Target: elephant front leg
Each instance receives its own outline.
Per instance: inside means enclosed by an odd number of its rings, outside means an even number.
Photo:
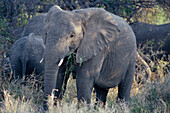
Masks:
[[[89,78],[84,78],[86,77],[78,76],[80,77],[76,77],[77,92],[77,96],[78,98],[79,104],[82,102],[86,102],[86,104],[90,104],[91,102],[91,95],[93,87],[93,80]]]
[[[63,96],[64,95],[64,90],[66,89],[66,86],[67,84],[65,84],[65,83],[67,83],[67,80],[68,80],[69,76],[65,76],[66,67],[64,63],[62,66],[61,65],[58,72],[58,75],[57,75],[57,82],[56,82],[56,87],[55,87],[56,91],[55,91],[55,96],[57,99],[62,99]],[[65,87],[64,87],[65,89],[63,89],[63,85],[64,85]],[[64,78],[65,78],[65,81]],[[64,81],[64,84],[63,84]],[[66,77],[66,78],[65,77]]]
[[[77,67],[76,72],[76,76],[77,74],[76,79],[77,93],[77,97],[79,102],[79,106],[81,102],[86,102],[86,104],[90,104],[91,102],[91,95],[93,87],[94,81],[95,80],[91,77],[89,69],[88,68],[87,69],[88,65],[82,64],[82,66]]]
[[[76,72],[76,79],[77,91],[78,101],[80,102],[84,102],[85,100],[86,104],[88,104],[92,103],[91,102],[91,96],[92,90],[95,84],[96,76],[97,78],[100,74],[100,73],[104,59],[104,54],[102,53],[85,62],[83,62],[83,64],[81,66],[77,67]]]
[[[64,85],[62,89],[63,89],[62,94],[63,95],[64,95],[67,87],[67,83],[69,78],[70,73],[66,74],[65,73],[64,79],[63,83],[64,82],[63,86]]]

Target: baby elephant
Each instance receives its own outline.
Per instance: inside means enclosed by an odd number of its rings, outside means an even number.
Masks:
[[[14,76],[15,80],[17,78],[23,78],[24,82],[25,80],[25,75],[31,74],[31,73],[35,72],[35,74],[40,74],[44,69],[44,62],[40,63],[41,60],[44,52],[45,47],[43,41],[42,37],[31,33],[30,35],[25,37],[21,38],[14,43],[11,49],[10,56],[10,60],[11,66]]]

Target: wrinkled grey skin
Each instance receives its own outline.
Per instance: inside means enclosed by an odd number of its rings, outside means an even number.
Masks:
[[[24,29],[21,36],[23,37],[27,36],[31,33],[34,33],[36,35],[42,36],[43,26],[44,19],[46,14],[40,14],[36,16],[29,20],[25,27],[24,28]]]
[[[36,16],[35,16],[31,19],[30,19],[24,28],[24,29],[22,33],[22,37],[28,36],[30,33],[34,33],[36,35],[42,36],[43,28],[44,21],[46,14],[45,12],[44,14],[40,14]],[[69,79],[69,75],[67,75],[65,76],[64,85],[64,91],[66,90],[67,80]],[[60,94],[64,94],[64,92],[63,92]],[[44,56],[43,54],[42,58]],[[59,97],[62,98],[62,97],[63,96]]]
[[[31,33],[30,35],[25,37],[21,38],[15,42],[11,48],[10,57],[10,62],[13,73],[15,78],[23,78],[24,81],[25,79],[25,75],[27,75],[32,74],[35,70],[35,74],[39,74],[43,72],[44,68],[44,62],[40,63],[40,61],[42,58],[45,48],[45,46],[42,39],[42,36],[38,36]]]
[[[67,55],[71,52],[75,52],[77,56],[76,57],[76,61],[78,64],[76,67],[76,76],[77,96],[79,101],[86,101],[88,105],[91,101],[91,95],[93,87],[95,87],[97,95],[96,100],[100,100],[105,103],[108,89],[114,87],[118,85],[118,98],[121,99],[129,100],[130,92],[131,87],[135,68],[136,60],[136,53],[137,53],[135,36],[131,28],[122,18],[108,12],[102,9],[96,8],[91,8],[79,10],[71,11],[64,11],[57,6],[53,6],[49,11],[45,19],[44,30],[44,35],[43,35],[46,48],[45,53],[45,64],[44,87],[44,94],[45,100],[47,95],[50,95],[54,88],[58,90],[54,91],[56,97],[60,99],[60,93],[62,89],[62,85],[64,77],[65,70],[66,60]],[[46,101],[44,101],[44,108],[47,109]],[[64,62],[61,64],[60,60],[64,58]]]
[[[154,40],[154,44],[155,44],[153,49],[156,50],[158,50],[160,46],[159,47],[159,43],[164,42],[164,44],[162,48],[162,50],[163,50],[168,54],[170,54],[170,23],[161,25],[157,25],[144,23],[140,22],[135,22],[131,24],[131,26],[136,36],[136,40],[138,44],[143,44],[147,42],[148,41]]]

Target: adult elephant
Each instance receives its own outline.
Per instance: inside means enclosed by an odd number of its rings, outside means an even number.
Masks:
[[[44,98],[47,99],[47,95],[50,95],[53,90],[56,97],[60,97],[61,87],[63,82],[67,59],[67,55],[74,52],[76,55],[76,61],[77,63],[75,71],[76,72],[76,76],[77,96],[79,101],[86,101],[88,105],[91,101],[91,93],[94,86],[97,94],[97,100],[100,100],[105,103],[108,89],[114,87],[118,85],[118,98],[122,99],[129,100],[130,92],[131,87],[135,68],[137,51],[136,46],[136,41],[135,36],[131,28],[122,18],[108,12],[103,9],[97,8],[91,8],[69,11],[65,11],[61,9],[57,6],[53,6],[49,11],[45,19],[44,28],[44,35],[43,35],[46,48],[45,51],[45,64],[44,87]],[[44,101],[44,108],[47,109],[47,103],[48,102]]]
[[[30,35],[25,37],[21,38],[15,42],[11,48],[10,53],[10,62],[13,73],[15,78],[23,78],[24,82],[25,80],[25,75],[32,74],[35,70],[35,74],[40,74],[43,70],[44,72],[44,62],[40,63],[40,61],[42,58],[45,48],[45,46],[43,42],[42,36],[34,35],[36,34],[31,33]]]
[[[154,48],[154,50],[158,50],[160,48],[166,52],[166,54],[170,54],[170,23],[166,24],[160,25],[149,24],[141,22],[135,22],[129,25],[132,27],[132,28],[136,36],[136,40],[138,44],[143,44],[147,42],[147,41],[151,41],[154,40],[153,50]],[[161,46],[161,41],[163,44],[162,48]]]
[[[36,35],[42,36],[43,26],[44,20],[46,13],[42,14],[40,14],[36,16],[35,16],[31,19],[30,19],[24,28],[23,33],[22,31],[21,37],[23,37],[27,36],[32,33],[34,33]]]
[[[22,37],[28,36],[29,34],[34,33],[36,35],[42,36],[43,34],[42,35],[43,29],[44,21],[46,14],[47,13],[42,13],[44,14],[40,14],[35,16],[31,19],[30,19],[24,28],[23,32],[22,33]],[[67,83],[68,78],[69,80],[69,76],[70,72],[65,75],[63,76],[65,76],[64,83],[63,91],[67,90],[66,89]],[[64,92],[61,92],[62,96],[64,94]],[[60,96],[61,99],[63,97],[61,96]],[[44,37],[39,37],[42,38]]]

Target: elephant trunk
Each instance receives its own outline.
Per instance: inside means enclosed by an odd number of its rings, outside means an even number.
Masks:
[[[49,66],[45,66],[45,70],[44,81],[44,106],[43,106],[46,111],[48,109],[47,102],[48,97],[46,97],[50,95],[55,92],[52,91],[56,88],[56,82],[58,71],[58,67],[59,69],[58,65],[56,65],[52,67]],[[51,63],[46,61],[45,60],[45,65],[47,65],[47,63]]]
[[[59,70],[61,65],[62,65],[64,58],[68,53],[69,52],[68,50],[70,49],[65,48],[67,49],[62,50],[65,52],[60,52],[60,51],[56,49],[55,51],[51,51],[47,50],[45,53],[45,68],[44,83],[44,109],[45,109],[49,108],[47,106],[47,97],[49,94],[50,96],[52,92],[55,95],[53,96],[57,96],[59,89],[55,89],[57,88],[56,84],[60,84],[56,82],[61,82],[58,80],[60,75],[58,75]],[[53,91],[54,89],[54,93]]]
[[[58,70],[58,66],[56,64],[55,68],[56,67],[55,69],[51,69],[50,67],[45,67],[45,71],[44,82],[44,94],[46,95],[50,95],[53,89],[55,89],[56,82]]]
[[[53,66],[45,66],[45,70],[44,83],[44,94],[47,95],[51,94],[52,90],[56,88],[56,84],[57,80],[59,67],[62,65],[63,61],[63,59],[61,59],[58,64],[57,64]],[[45,65],[49,65],[50,62],[46,61],[45,60]]]

